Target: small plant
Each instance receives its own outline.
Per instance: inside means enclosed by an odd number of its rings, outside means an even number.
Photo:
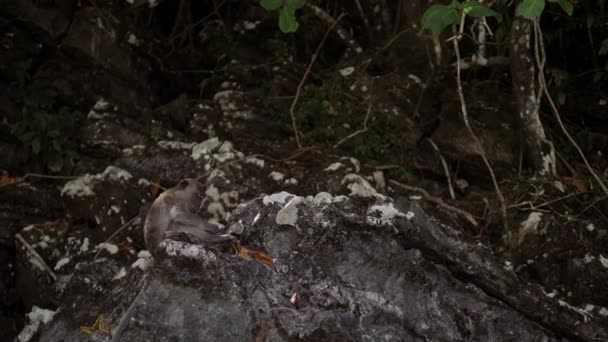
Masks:
[[[77,155],[76,150],[76,144],[73,134],[77,127],[76,118],[80,117],[79,113],[69,110],[66,106],[56,106],[56,94],[52,90],[44,89],[31,89],[24,98],[23,108],[19,118],[11,127],[11,133],[20,143],[20,163],[27,168],[36,172],[42,172],[46,170],[57,172],[72,164]]]
[[[534,191],[529,193],[529,194],[531,197],[532,202],[535,203],[540,199],[541,199],[544,194],[545,194],[545,190],[542,184],[538,186],[531,184],[534,189]]]
[[[304,6],[306,2],[305,0],[261,0],[260,5],[265,9],[269,11],[279,11],[279,26],[280,30],[284,33],[290,33],[294,32],[298,29],[299,25],[295,17],[295,12]]]

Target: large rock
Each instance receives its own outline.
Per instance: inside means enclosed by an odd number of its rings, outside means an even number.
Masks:
[[[40,335],[40,341],[136,341],[143,340],[182,341],[378,341],[449,341],[466,340],[489,341],[523,341],[602,340],[608,338],[605,323],[559,304],[536,288],[520,282],[515,275],[499,266],[483,247],[472,247],[461,241],[451,228],[437,224],[423,213],[415,202],[392,200],[376,193],[364,198],[332,196],[327,193],[305,198],[283,192],[267,196],[262,196],[239,206],[229,219],[229,227],[248,248],[269,254],[273,261],[272,267],[239,255],[174,239],[163,240],[160,254],[145,274],[140,270],[148,263],[143,257],[131,265],[117,257],[78,264],[66,290],[62,306]],[[86,334],[78,327],[92,325],[102,314],[113,337],[102,329],[93,329],[92,334]]]

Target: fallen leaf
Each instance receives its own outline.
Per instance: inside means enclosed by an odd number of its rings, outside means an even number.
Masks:
[[[160,178],[155,182],[150,182],[150,190],[152,197],[152,198],[156,198],[160,189],[162,188],[160,185]]]
[[[272,258],[266,254],[262,252],[250,250],[237,243],[234,246],[236,253],[238,254],[247,260],[253,260],[262,264],[272,269],[273,265]]]
[[[111,334],[109,325],[108,324],[103,314],[100,314],[95,322],[92,327],[81,326],[81,331],[89,335],[90,335],[96,332],[96,331],[100,331],[109,334]]]
[[[573,177],[563,177],[563,178],[566,182],[567,183],[573,186],[577,189],[578,192],[586,192],[588,191],[588,187],[585,181],[581,179]]]
[[[3,175],[1,176],[0,177],[0,187],[6,186],[22,182],[25,178],[26,177],[12,177]]]

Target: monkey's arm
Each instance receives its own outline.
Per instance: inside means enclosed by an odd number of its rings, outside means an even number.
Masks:
[[[196,215],[183,214],[179,213],[170,223],[167,231],[176,232],[182,232],[194,237],[202,242],[213,243],[217,243],[227,241],[238,241],[235,237],[229,234],[217,234],[218,229],[213,229],[213,233],[206,228],[213,225],[206,222],[201,218]]]
[[[197,227],[209,233],[214,234],[218,234],[221,232],[220,228],[214,225],[209,223],[201,218],[201,217],[194,213],[189,213],[181,212],[173,218],[174,223],[177,225],[191,227]]]

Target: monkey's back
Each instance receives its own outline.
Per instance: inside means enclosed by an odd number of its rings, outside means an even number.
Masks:
[[[173,198],[171,188],[161,194],[152,204],[149,209],[144,224],[144,238],[148,251],[153,254],[156,248],[161,242],[168,227],[171,221],[171,208],[176,205]]]

